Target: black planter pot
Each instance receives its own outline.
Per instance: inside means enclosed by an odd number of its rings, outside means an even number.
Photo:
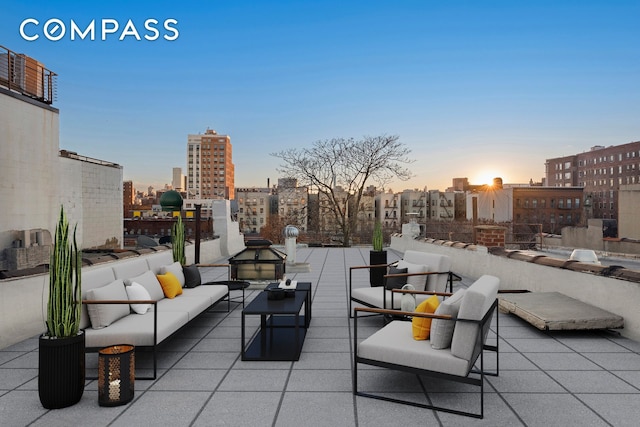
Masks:
[[[376,267],[369,269],[370,281],[370,285],[374,287],[377,286],[382,286],[384,283],[384,276],[387,272],[387,267]],[[387,264],[387,252],[383,250],[384,251],[378,251],[370,250],[370,265],[374,265]]]
[[[76,404],[81,398],[84,392],[85,376],[85,333],[81,331],[77,336],[69,338],[59,338],[53,339],[41,336],[39,340],[39,364],[38,387],[40,400],[43,407],[49,409],[57,409],[66,407]]]

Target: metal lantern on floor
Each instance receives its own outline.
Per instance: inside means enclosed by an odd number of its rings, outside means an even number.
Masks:
[[[125,404],[131,401],[134,395],[135,365],[134,345],[121,344],[107,347],[99,351],[98,370],[98,380],[99,402],[99,406],[117,406]]]

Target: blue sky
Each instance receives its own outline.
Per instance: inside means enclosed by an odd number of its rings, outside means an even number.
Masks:
[[[637,0],[419,1],[183,1],[91,2],[49,1],[10,2],[1,8],[0,45],[35,58],[59,75],[56,107],[60,109],[60,148],[123,165],[125,178],[140,187],[170,183],[172,167],[185,167],[187,135],[211,129],[231,136],[237,186],[266,186],[267,177],[276,182],[278,160],[268,154],[288,148],[309,146],[319,139],[384,134],[397,135],[412,151],[414,180],[390,184],[394,191],[411,188],[445,189],[454,177],[468,177],[473,184],[501,175],[506,183],[520,183],[543,178],[545,159],[587,151],[592,145],[616,145],[640,140],[640,4]],[[69,40],[71,19],[80,27],[112,17],[120,23],[119,31],[105,40]],[[142,37],[146,18],[158,19],[160,37],[153,41],[117,38],[130,18]],[[59,41],[49,41],[43,34],[44,22],[55,17],[65,22],[68,34]],[[175,41],[163,40],[162,21],[176,18],[179,35]],[[30,35],[39,34],[37,41],[24,41],[18,29],[25,18],[36,18],[41,24],[26,26]]]

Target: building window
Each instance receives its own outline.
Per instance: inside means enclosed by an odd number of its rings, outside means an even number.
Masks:
[[[564,207],[564,199],[559,199],[558,202],[558,207],[559,209],[563,209]]]
[[[572,201],[569,197],[566,202],[566,205],[567,209],[571,209],[572,205]]]

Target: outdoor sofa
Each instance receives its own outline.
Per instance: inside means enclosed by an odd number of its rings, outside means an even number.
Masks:
[[[229,291],[227,285],[217,284],[199,286],[199,274],[196,266],[182,268],[179,263],[173,263],[171,250],[122,262],[115,264],[82,270],[82,314],[80,327],[84,330],[87,352],[96,352],[104,347],[120,344],[131,344],[139,348],[150,348],[153,352],[153,375],[147,379],[155,379],[157,374],[157,346],[201,314],[217,303],[226,299],[229,305]],[[157,275],[169,272],[181,282],[181,294],[171,298],[166,297]],[[148,294],[140,299],[137,285],[141,285]],[[194,268],[197,275],[194,279]]]

